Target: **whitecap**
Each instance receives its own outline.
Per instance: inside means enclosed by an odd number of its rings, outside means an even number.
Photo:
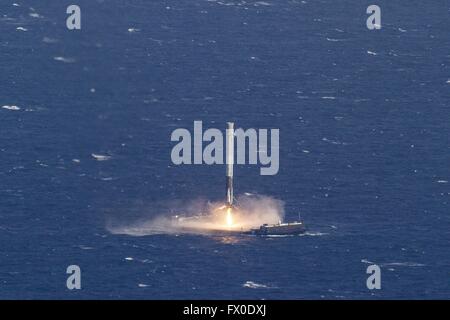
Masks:
[[[95,248],[88,246],[80,245],[77,247],[83,250],[92,250]]]
[[[17,27],[16,30],[20,31],[24,31],[25,32],[29,30],[23,27]]]
[[[366,52],[370,55],[374,55],[374,56],[378,55],[378,53],[370,51],[368,51]]]
[[[448,183],[448,181],[446,180],[438,180],[437,183]]]
[[[52,38],[48,37],[44,37],[42,41],[45,43],[49,43],[50,44],[59,42],[57,41],[59,40]]]
[[[13,105],[9,106],[11,105],[5,105],[3,106],[2,107],[2,108],[7,110],[16,111],[20,110],[20,107],[18,107]]]
[[[115,178],[110,177],[106,177],[104,178],[100,178],[100,180],[105,181],[111,181]]]
[[[366,259],[362,259],[361,262],[363,263],[370,264],[374,264],[374,263]]]
[[[30,13],[29,16],[35,18],[42,18],[44,17],[39,14],[35,12],[32,13]]]
[[[258,1],[254,3],[254,6],[271,6],[271,4],[267,2],[263,1]]]
[[[303,236],[321,236],[328,235],[328,233],[316,232],[308,232],[308,231],[300,235]]]
[[[66,63],[74,63],[76,60],[72,58],[67,58],[59,56],[58,57],[54,57],[54,60],[57,61],[63,62]]]
[[[266,289],[275,288],[270,286],[269,285],[257,283],[252,281],[246,281],[242,286],[247,288],[258,289]]]
[[[95,160],[100,161],[106,161],[111,159],[111,156],[96,154],[92,153],[91,155]]]
[[[347,41],[346,39],[342,39],[328,38],[327,36],[326,40],[332,42],[338,42]]]
[[[159,44],[160,45],[162,45],[163,41],[164,40],[153,39],[155,38],[149,38],[149,40],[153,41]]]
[[[415,267],[423,267],[426,265],[424,264],[412,262],[390,262],[392,263],[388,263],[380,264],[380,266],[398,266]]]
[[[390,263],[385,263],[379,264],[379,266],[384,267],[400,266],[411,267],[423,267],[426,265],[424,264],[413,262],[388,262]],[[362,263],[371,264],[377,264],[374,262],[372,262],[366,259],[362,259],[361,261]]]
[[[342,144],[341,142],[333,140],[327,139],[329,138],[324,137],[323,139],[322,137],[322,141],[333,144],[338,145]]]

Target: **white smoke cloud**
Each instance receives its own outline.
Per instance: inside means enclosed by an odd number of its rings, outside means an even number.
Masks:
[[[165,213],[161,213],[151,218],[141,218],[132,223],[114,222],[107,223],[107,229],[114,234],[125,234],[135,236],[141,236],[155,234],[171,234],[188,233],[205,234],[217,232],[221,232],[237,231],[235,232],[247,231],[253,228],[257,228],[264,223],[273,224],[283,220],[284,216],[284,203],[271,197],[266,196],[246,194],[237,198],[236,205],[231,211],[232,217],[232,225],[227,225],[227,211],[222,202],[211,202],[203,200],[194,201],[184,204],[170,204]]]

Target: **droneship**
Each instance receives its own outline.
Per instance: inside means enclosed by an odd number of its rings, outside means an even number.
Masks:
[[[270,224],[264,224],[257,228],[252,229],[246,233],[250,234],[263,236],[272,235],[293,235],[305,233],[306,229],[302,221],[297,221],[295,222],[286,223]]]

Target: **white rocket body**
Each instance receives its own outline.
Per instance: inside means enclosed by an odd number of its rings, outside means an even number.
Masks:
[[[226,139],[226,204],[229,208],[233,205],[233,176],[234,154],[234,122],[227,122]]]

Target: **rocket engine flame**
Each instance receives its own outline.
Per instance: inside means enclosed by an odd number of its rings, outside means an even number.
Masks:
[[[232,210],[231,208],[227,208],[226,217],[226,222],[227,226],[231,227],[233,225],[233,221]]]

